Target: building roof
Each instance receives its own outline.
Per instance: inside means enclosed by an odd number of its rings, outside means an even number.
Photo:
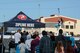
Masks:
[[[51,18],[47,18],[46,17],[45,22],[54,22],[55,23],[62,19],[64,23],[66,21],[71,21],[76,23],[78,21],[76,19],[68,18],[70,17],[60,16],[51,16]]]

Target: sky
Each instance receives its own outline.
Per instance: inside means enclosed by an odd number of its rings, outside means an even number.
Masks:
[[[14,17],[21,11],[23,12],[28,16],[33,19],[37,19],[42,16],[48,17],[49,16],[53,14],[58,14],[58,7],[60,10],[60,15],[66,16],[78,19],[80,19],[80,14],[79,16],[80,12],[80,0],[0,0],[0,22],[4,22],[9,20]]]

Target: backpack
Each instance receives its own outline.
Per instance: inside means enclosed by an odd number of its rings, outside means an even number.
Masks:
[[[15,48],[15,41],[11,40],[9,43],[9,48]]]

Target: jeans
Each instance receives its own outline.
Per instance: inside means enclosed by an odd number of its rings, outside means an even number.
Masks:
[[[15,43],[15,49],[17,47],[18,43]]]

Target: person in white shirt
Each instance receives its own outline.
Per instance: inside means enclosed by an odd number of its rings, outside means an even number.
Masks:
[[[15,48],[17,46],[20,40],[21,36],[20,32],[22,31],[19,29],[18,28],[17,33],[14,34],[15,44]]]
[[[21,38],[18,46],[19,46],[20,52],[21,53],[25,53],[25,48],[26,50],[25,43],[25,42],[23,38]]]
[[[44,36],[41,34],[39,34],[40,39]]]
[[[31,39],[31,35],[29,33],[27,36],[27,40]]]
[[[25,45],[26,43],[26,48],[30,51],[31,51],[30,47],[32,46],[30,45],[32,40],[34,39],[28,39],[30,40],[26,40]]]
[[[26,53],[30,53],[31,49],[31,42],[33,39],[32,40],[31,36],[30,34],[28,38],[25,42],[26,49]]]

